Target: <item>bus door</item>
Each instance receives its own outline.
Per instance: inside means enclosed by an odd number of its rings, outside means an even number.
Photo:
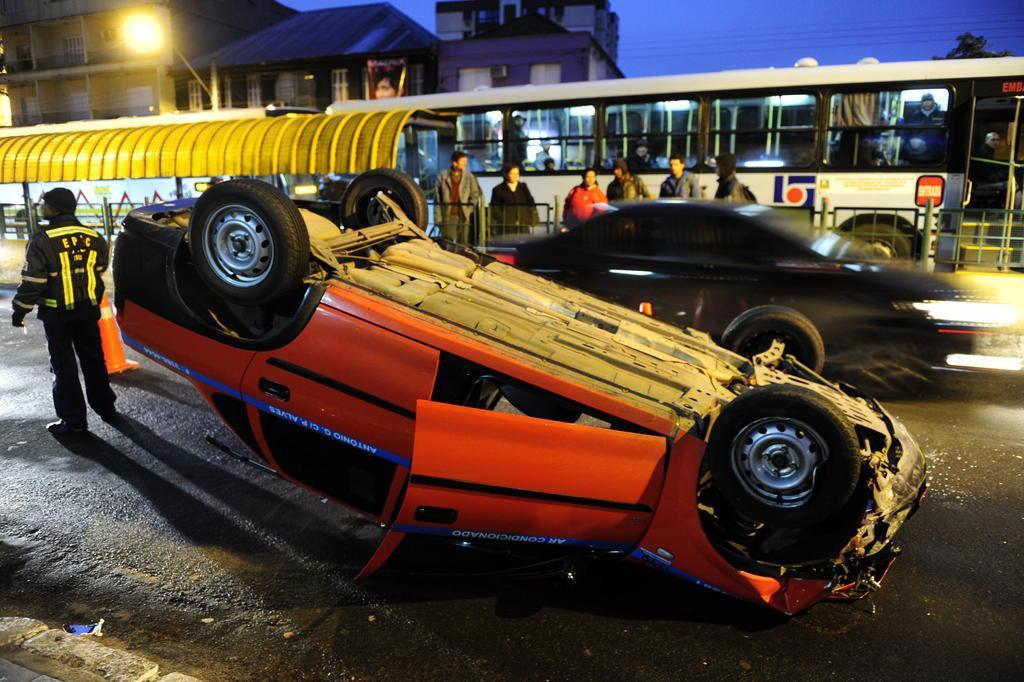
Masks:
[[[1021,96],[980,97],[975,101],[973,133],[970,142],[970,161],[968,171],[970,183],[965,203],[969,209],[1020,209],[1023,192],[1021,191],[1024,172],[1024,145],[1021,138],[1022,100]]]

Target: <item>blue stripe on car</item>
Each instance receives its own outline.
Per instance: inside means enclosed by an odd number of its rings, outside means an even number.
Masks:
[[[729,592],[674,567],[670,561],[643,547],[639,547],[631,553],[630,557],[650,566],[707,589],[731,596]]]
[[[337,431],[331,428],[274,406],[254,397],[241,392],[194,370],[142,344],[122,333],[125,343],[157,362],[166,366],[188,377],[206,384],[226,394],[252,405],[262,411],[359,450],[369,455],[383,459],[407,468],[411,467],[411,460]]]
[[[398,532],[439,536],[468,540],[494,540],[508,542],[520,542],[568,547],[584,547],[588,548],[621,551],[628,551],[633,544],[581,539],[545,536],[527,533],[520,533],[501,531],[482,531],[401,524],[397,524],[392,529]]]

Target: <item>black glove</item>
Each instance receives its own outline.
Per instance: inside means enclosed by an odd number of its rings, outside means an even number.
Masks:
[[[24,318],[26,317],[27,311],[21,310],[14,310],[12,313],[12,326],[17,327],[25,327]]]

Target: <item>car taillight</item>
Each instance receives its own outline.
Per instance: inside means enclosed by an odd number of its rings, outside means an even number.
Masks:
[[[645,301],[640,303],[638,307],[638,311],[643,314],[649,316],[653,316],[653,308],[650,302]]]
[[[510,265],[516,266],[516,258],[514,252],[507,252],[503,253],[493,253],[489,254],[495,259]]]

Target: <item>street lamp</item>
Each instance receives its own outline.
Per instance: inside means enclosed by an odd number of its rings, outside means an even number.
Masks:
[[[151,54],[157,52],[163,45],[164,33],[160,24],[152,14],[131,14],[125,18],[122,28],[125,41],[130,50],[143,54]],[[193,76],[210,98],[212,111],[219,111],[219,91],[217,79],[216,62],[211,60],[211,88],[206,84],[187,59],[172,43],[171,48],[182,61]]]

